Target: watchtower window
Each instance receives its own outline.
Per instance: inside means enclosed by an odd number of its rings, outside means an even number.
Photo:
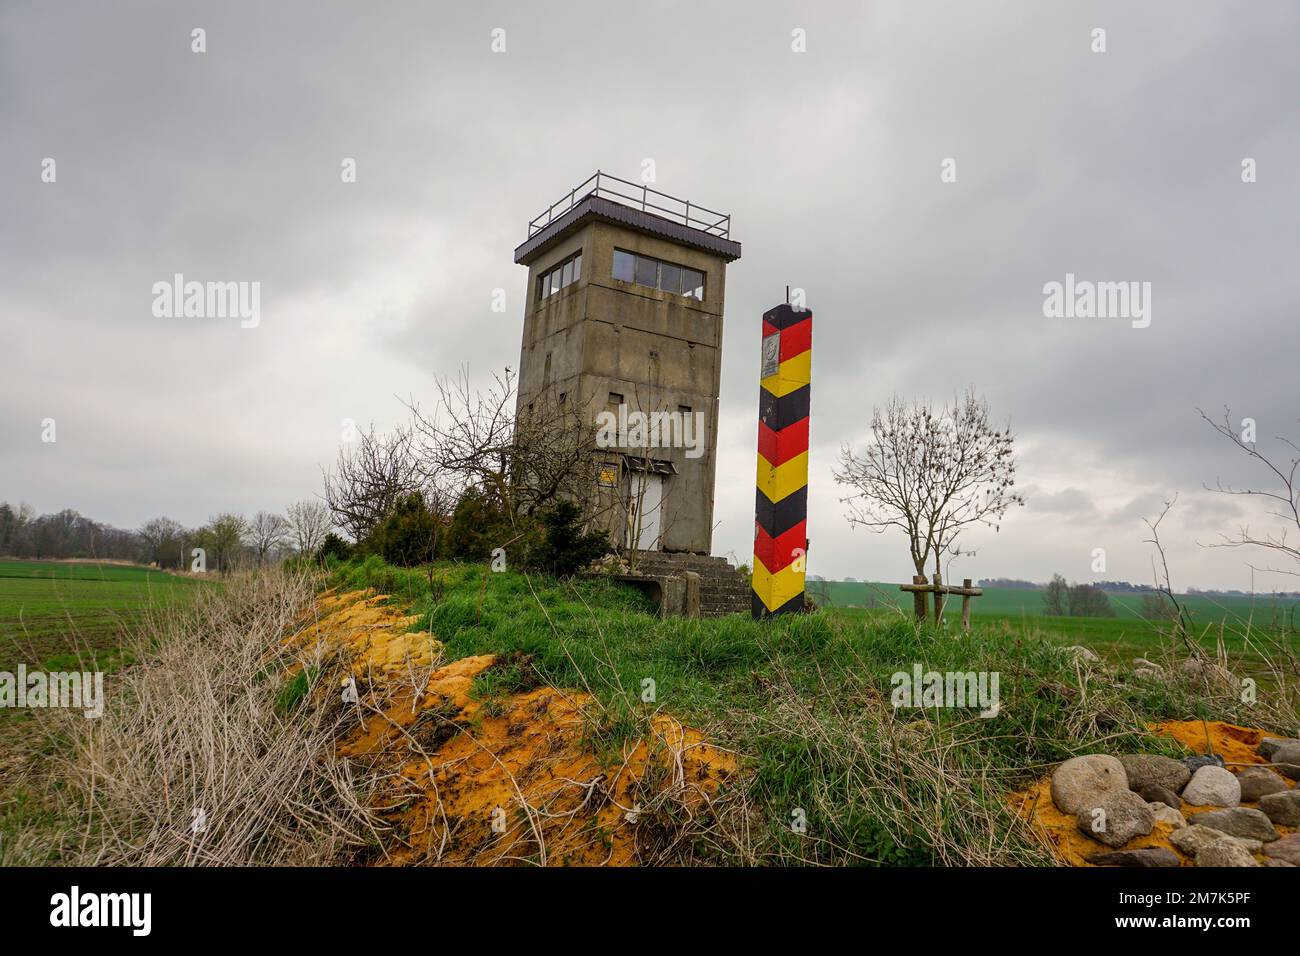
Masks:
[[[579,280],[581,276],[582,253],[578,253],[549,270],[538,278],[538,300],[543,300],[558,292],[563,288]]]
[[[635,283],[701,301],[704,294],[704,273],[676,264],[616,249],[613,261],[613,277],[618,280]]]

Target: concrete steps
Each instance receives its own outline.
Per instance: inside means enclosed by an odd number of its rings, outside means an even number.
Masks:
[[[733,613],[751,613],[751,588],[744,576],[722,557],[684,553],[643,552],[636,556],[635,571],[639,575],[656,576],[680,575],[684,571],[694,572],[700,576],[700,615],[707,617],[722,616]]]

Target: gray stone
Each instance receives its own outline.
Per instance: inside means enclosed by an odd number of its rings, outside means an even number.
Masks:
[[[1240,803],[1241,788],[1235,776],[1223,767],[1208,765],[1201,767],[1195,771],[1182,793],[1182,799],[1189,804],[1200,806],[1235,807]]]
[[[1177,666],[1177,671],[1183,678],[1199,682],[1216,689],[1226,689],[1237,684],[1237,678],[1226,668],[1216,662],[1203,660],[1196,658],[1189,658],[1180,662]]]
[[[1149,784],[1137,790],[1140,796],[1149,803],[1158,802],[1176,810],[1181,808],[1182,802],[1177,793],[1159,785]]]
[[[1061,812],[1076,815],[1084,806],[1095,806],[1105,794],[1117,790],[1127,791],[1128,787],[1126,774],[1122,763],[1113,756],[1095,754],[1071,758],[1060,765],[1052,775],[1050,791],[1054,803]]]
[[[1220,755],[1214,754],[1208,755],[1199,755],[1183,758],[1182,762],[1192,773],[1204,766],[1211,766],[1224,767],[1224,760]]]
[[[1179,811],[1161,802],[1148,802],[1148,808],[1152,811],[1155,821],[1166,823],[1176,829],[1187,826],[1187,821]]]
[[[1266,767],[1252,766],[1243,770],[1237,775],[1241,790],[1241,801],[1246,802],[1254,802],[1266,795],[1281,792],[1287,790],[1287,784],[1283,778]]]
[[[1288,790],[1266,795],[1259,800],[1258,808],[1274,824],[1291,827],[1300,827],[1300,790]]]
[[[1235,840],[1243,845],[1249,852],[1258,852],[1262,845],[1258,840],[1244,840],[1229,836],[1221,831],[1197,824],[1191,824],[1184,828],[1175,830],[1169,834],[1169,842],[1176,848],[1194,859],[1202,849],[1212,843],[1227,839]]]
[[[1195,866],[1200,867],[1254,867],[1258,865],[1252,854],[1238,842],[1230,839],[1222,839],[1205,846],[1196,856]]]
[[[1267,759],[1271,759],[1276,750],[1281,746],[1288,744],[1300,744],[1300,739],[1291,738],[1263,737],[1257,748],[1258,753]]]
[[[1300,780],[1300,743],[1288,743],[1277,747],[1272,756],[1272,760],[1276,768],[1281,774],[1294,780]]]
[[[1077,645],[1072,645],[1064,648],[1064,651],[1073,657],[1089,663],[1099,662],[1100,659],[1097,654],[1085,646]]]
[[[1118,757],[1126,772],[1129,788],[1140,793],[1144,786],[1151,784],[1163,787],[1176,793],[1183,789],[1191,777],[1191,771],[1179,761],[1165,756],[1146,754],[1131,754]]]
[[[1161,677],[1164,672],[1163,668],[1158,664],[1144,658],[1135,658],[1133,661],[1135,675],[1143,677]]]
[[[1278,839],[1278,834],[1269,818],[1260,810],[1242,807],[1233,807],[1193,814],[1188,818],[1189,824],[1204,826],[1236,837],[1267,842]]]
[[[1287,862],[1300,867],[1300,833],[1288,835],[1270,843],[1263,849],[1264,855],[1270,858]]]
[[[1181,863],[1177,855],[1171,850],[1160,847],[1126,850],[1119,850],[1100,853],[1087,857],[1087,862],[1099,866],[1148,867],[1179,867]]]
[[[1154,826],[1154,815],[1145,802],[1136,794],[1126,788],[1107,792],[1093,805],[1082,808],[1077,815],[1076,824],[1080,832],[1111,847],[1119,847],[1135,837],[1150,834]]]

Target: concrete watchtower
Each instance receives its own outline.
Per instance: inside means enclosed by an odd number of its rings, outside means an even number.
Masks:
[[[709,554],[711,549],[726,265],[741,256],[741,244],[730,240],[730,217],[599,171],[529,223],[527,239],[514,251],[515,262],[529,267],[518,389],[518,414],[525,414],[537,402],[579,402],[591,424],[619,421],[614,442],[601,442],[597,495],[624,506],[607,508],[609,532],[616,545],[643,550]],[[665,431],[676,422],[678,439],[665,440]],[[649,432],[635,428],[638,422],[650,424]]]

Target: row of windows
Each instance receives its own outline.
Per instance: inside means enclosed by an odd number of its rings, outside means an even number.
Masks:
[[[582,253],[578,254],[556,266],[551,270],[539,277],[539,299],[544,299],[581,278]]]
[[[613,264],[613,278],[635,283],[703,301],[705,273],[679,265],[615,249]],[[543,300],[581,279],[582,255],[580,251],[574,256],[557,265],[538,278],[538,299]]]
[[[613,262],[613,278],[636,283],[702,301],[704,292],[704,273],[683,266],[616,249]]]

